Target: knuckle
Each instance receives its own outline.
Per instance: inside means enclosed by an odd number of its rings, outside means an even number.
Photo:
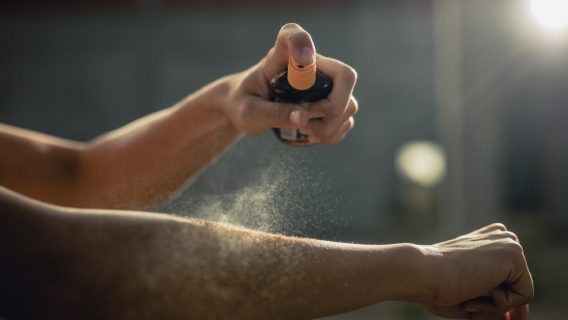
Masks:
[[[300,25],[296,23],[290,22],[292,23],[287,23],[282,26],[280,30],[282,31],[290,29],[301,29]]]
[[[348,131],[354,128],[355,124],[355,121],[353,117],[350,117],[348,120],[348,124],[347,129]]]
[[[518,242],[519,240],[516,234],[510,231],[503,231],[503,233],[502,234],[507,237]]]
[[[492,228],[503,231],[507,231],[507,227],[502,223],[494,223],[490,225]]]
[[[354,98],[352,97],[349,105],[348,112],[350,116],[352,116],[356,114],[358,112],[359,108],[358,101]]]
[[[354,97],[352,97],[352,99],[354,107],[354,111],[352,115],[354,115],[358,113],[359,109],[359,105],[358,100]]]
[[[524,250],[520,243],[510,238],[508,238],[504,241],[508,244],[508,247],[511,251],[514,256],[521,257]]]
[[[351,85],[355,84],[357,80],[358,75],[355,69],[348,65],[344,64],[343,64],[341,68],[341,74],[345,81]]]

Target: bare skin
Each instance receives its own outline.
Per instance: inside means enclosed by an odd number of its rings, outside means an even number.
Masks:
[[[148,209],[164,202],[239,139],[243,135],[259,135],[273,127],[288,128],[300,128],[309,135],[312,143],[337,144],[353,127],[357,104],[352,94],[357,75],[352,68],[337,60],[317,55],[318,67],[334,80],[334,89],[328,98],[312,105],[309,110],[299,105],[268,102],[268,82],[271,77],[287,66],[289,54],[294,55],[298,61],[310,64],[316,57],[315,47],[308,33],[295,24],[288,24],[281,29],[274,48],[256,65],[242,72],[225,77],[205,87],[171,107],[147,116],[86,143],[70,141],[0,124],[0,150],[11,150],[0,155],[0,185],[37,199],[56,204],[77,207],[135,209]],[[308,56],[300,54],[307,47]]]
[[[447,242],[426,246],[410,244],[376,245],[357,245],[287,237],[263,233],[205,221],[129,210],[151,208],[169,198],[242,136],[260,134],[274,127],[296,127],[308,134],[311,143],[336,144],[352,129],[358,106],[352,94],[356,79],[355,70],[339,61],[317,54],[318,67],[334,79],[334,88],[330,96],[307,109],[301,106],[267,101],[269,79],[286,65],[290,54],[307,65],[317,57],[310,35],[294,23],[281,28],[274,47],[262,61],[247,70],[222,78],[186,98],[174,106],[143,118],[87,143],[74,142],[0,124],[0,186],[0,214],[0,315],[15,318],[87,318],[306,319],[333,314],[388,300],[420,303],[433,313],[446,317],[478,319],[528,319],[527,304],[533,296],[532,280],[518,239],[502,225],[496,224]]]
[[[309,319],[343,312],[382,301],[404,301],[424,304],[430,311],[446,317],[478,319],[502,319],[506,311],[521,312],[532,296],[532,282],[520,245],[503,225],[495,224],[443,243],[427,246],[408,244],[378,245],[358,245],[288,237],[258,232],[200,220],[178,218],[166,215],[139,212],[93,209],[73,209],[47,205],[1,189],[0,257],[3,262],[0,266],[0,309],[5,315],[16,318],[99,319],[103,318],[172,319]],[[484,312],[468,312],[486,294],[495,302],[484,302]],[[526,314],[511,319],[527,319]]]

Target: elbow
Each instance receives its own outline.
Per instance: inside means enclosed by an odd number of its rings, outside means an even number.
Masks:
[[[109,190],[107,169],[102,159],[98,159],[97,155],[93,150],[94,143],[88,142],[77,144],[71,149],[66,157],[66,160],[62,162],[67,173],[66,186],[66,198],[61,205],[82,208],[112,208],[114,207],[101,203],[104,197],[100,196],[104,193],[102,190]]]
[[[42,199],[57,205],[80,207],[84,207],[85,198],[84,197],[85,161],[84,159],[85,155],[86,145],[82,143],[74,143],[62,149],[53,150],[53,154],[47,158],[51,159],[51,166],[55,175],[51,178],[53,182],[57,181],[58,186],[50,190],[45,190],[46,198]],[[46,186],[52,185],[52,183],[45,183]]]

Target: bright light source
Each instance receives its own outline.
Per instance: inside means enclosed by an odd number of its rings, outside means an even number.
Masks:
[[[542,24],[547,27],[555,28],[559,28],[568,26],[568,0],[532,0],[532,10],[533,14],[538,21]]]
[[[424,187],[432,187],[439,183],[445,174],[446,166],[444,152],[440,146],[431,142],[421,141],[404,144],[399,150],[396,161],[397,169],[401,175],[410,181]]]

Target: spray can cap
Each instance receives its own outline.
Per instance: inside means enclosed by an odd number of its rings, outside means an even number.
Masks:
[[[299,63],[291,57],[289,59],[287,76],[289,84],[296,90],[306,90],[310,88],[315,84],[316,80],[316,70],[317,70],[315,61],[309,65],[304,65]]]

